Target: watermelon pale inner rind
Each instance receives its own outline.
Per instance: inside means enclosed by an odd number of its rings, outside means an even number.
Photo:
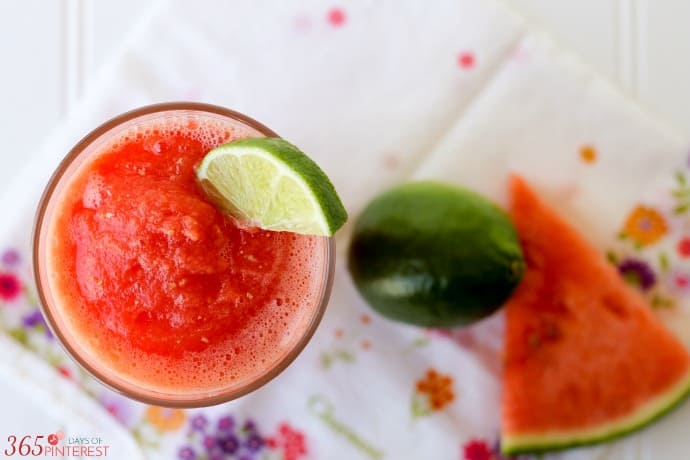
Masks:
[[[637,430],[655,421],[673,409],[690,394],[690,369],[683,378],[677,382],[663,394],[647,402],[639,407],[631,414],[593,428],[574,431],[558,431],[502,436],[501,447],[503,454],[509,455],[544,452],[564,449],[579,446],[605,442]]]

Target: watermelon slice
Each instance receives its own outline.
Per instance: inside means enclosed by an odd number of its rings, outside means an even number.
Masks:
[[[607,440],[642,427],[678,404],[690,391],[690,353],[655,317],[641,296],[624,282],[614,267],[570,225],[539,199],[522,179],[514,177],[511,182],[512,205],[511,214],[522,243],[527,266],[523,279],[506,305],[506,331],[502,415],[502,451],[508,454],[553,450]]]

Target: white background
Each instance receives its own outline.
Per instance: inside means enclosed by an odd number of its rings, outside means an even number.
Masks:
[[[3,119],[0,125],[0,193],[19,167],[24,165],[45,138],[73,108],[100,66],[112,56],[138,18],[138,13],[154,0],[128,0],[106,1],[84,0],[0,0],[0,99]],[[651,111],[686,133],[690,133],[690,2],[686,0],[537,0],[504,0],[514,9],[543,29],[609,79],[617,83],[630,95]]]

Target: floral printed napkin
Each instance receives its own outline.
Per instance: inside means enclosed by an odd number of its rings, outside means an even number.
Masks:
[[[384,0],[337,4],[319,0],[299,2],[206,0],[197,2],[159,1],[115,60],[106,67],[77,111],[44,147],[40,157],[0,200],[5,219],[0,229],[0,327],[18,343],[52,366],[62,379],[74,382],[84,397],[99,404],[91,408],[117,420],[147,458],[299,460],[304,459],[446,459],[497,460],[500,386],[501,313],[473,327],[450,331],[427,330],[393,323],[373,314],[354,289],[344,264],[351,223],[338,234],[338,257],[334,289],[325,320],[307,348],[287,370],[263,388],[239,400],[211,408],[184,411],[147,406],[123,398],[90,379],[58,348],[39,313],[29,262],[31,220],[41,189],[52,169],[79,137],[112,115],[137,106],[165,100],[199,100],[227,106],[257,118],[308,152],[330,174],[352,217],[379,191],[402,180],[431,177],[468,186],[504,203],[507,172],[516,171],[524,175],[602,248],[630,281],[646,294],[657,312],[686,342],[690,343],[690,171],[687,162],[688,141],[657,122],[581,64],[492,0],[441,0],[431,10],[421,2]],[[592,459],[673,459],[687,443],[680,428],[690,417],[688,404],[649,429],[606,445],[550,455],[543,458]]]

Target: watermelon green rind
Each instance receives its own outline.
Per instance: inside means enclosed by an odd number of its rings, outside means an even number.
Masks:
[[[632,414],[592,429],[578,430],[544,433],[538,433],[503,436],[501,440],[501,450],[503,454],[508,455],[535,453],[565,449],[585,445],[589,445],[608,441],[628,434],[654,422],[678,406],[684,399],[690,395],[690,369],[685,376],[669,389],[636,409]]]

